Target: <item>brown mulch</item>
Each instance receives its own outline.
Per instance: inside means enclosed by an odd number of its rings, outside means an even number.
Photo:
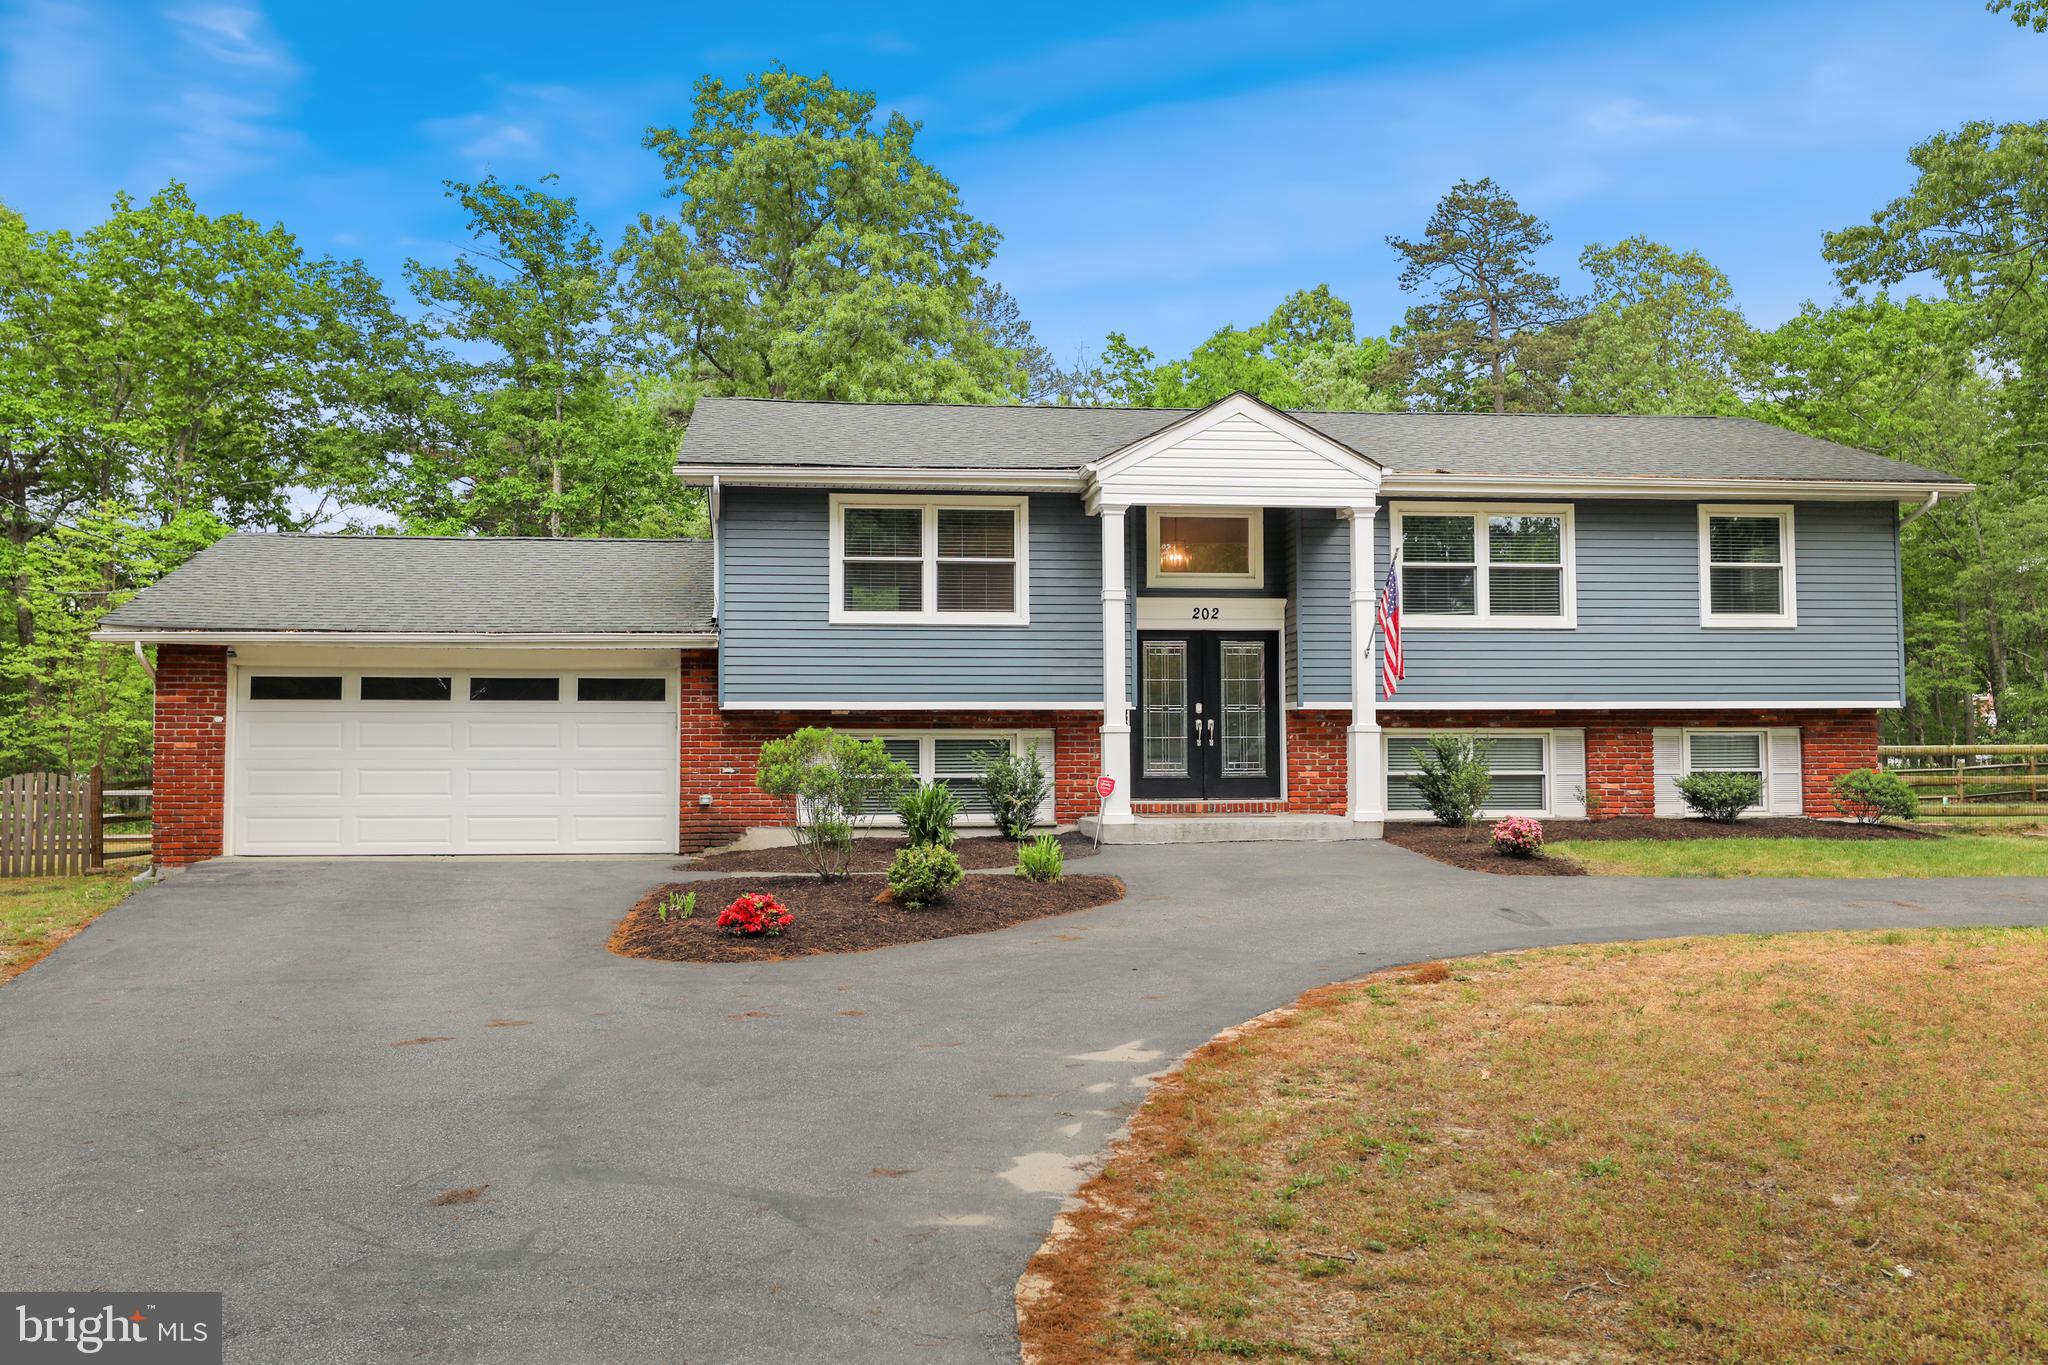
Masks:
[[[1586,876],[1585,869],[1568,859],[1542,855],[1520,859],[1495,852],[1490,843],[1487,824],[1477,825],[1466,831],[1431,823],[1389,822],[1385,826],[1385,840],[1437,861],[1464,868],[1504,875]]]
[[[607,947],[621,955],[668,961],[723,962],[766,962],[813,955],[851,952],[987,931],[1114,902],[1125,894],[1123,882],[1110,876],[1070,876],[1050,885],[1004,874],[968,876],[945,902],[914,911],[878,898],[887,890],[883,877],[866,875],[826,884],[814,877],[757,876],[710,879],[659,886],[633,906],[614,931]],[[737,938],[716,928],[718,913],[741,894],[770,893],[791,910],[796,924],[776,937]],[[664,923],[655,911],[671,891],[697,892],[697,913],[687,920],[673,913]]]
[[[689,856],[676,865],[678,871],[812,872],[811,866],[797,847],[785,846],[751,851],[729,851]],[[964,869],[1010,868],[1016,864],[1017,845],[1001,837],[962,835],[953,848]],[[903,837],[867,837],[855,839],[851,872],[885,872],[894,854],[908,844]],[[1096,850],[1088,837],[1069,831],[1058,836],[1068,860],[1093,854]]]
[[[1630,817],[1596,821],[1563,821],[1547,824],[1545,834],[1551,841],[1573,841],[1792,838],[1853,840],[1939,838],[1933,832],[1888,825],[1871,825],[1793,817],[1764,817],[1726,824],[1699,819],[1649,818]],[[1433,823],[1389,822],[1384,829],[1387,841],[1446,864],[1495,874],[1572,876],[1585,875],[1585,870],[1566,857],[1545,855],[1524,859],[1497,854],[1488,839],[1489,822],[1482,822],[1466,832]]]

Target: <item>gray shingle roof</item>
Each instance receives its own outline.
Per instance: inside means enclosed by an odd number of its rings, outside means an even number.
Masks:
[[[1808,479],[1961,485],[1955,477],[1745,418],[1707,417],[1319,412],[1289,414],[1384,467],[1389,473],[1503,476]],[[680,458],[685,465],[748,465],[1074,471],[1189,415],[1187,409],[1159,409],[821,403],[706,397],[695,408]]]
[[[237,534],[219,542],[103,619],[102,631],[163,630],[516,634],[697,633],[713,629],[712,555],[709,541],[346,536]]]

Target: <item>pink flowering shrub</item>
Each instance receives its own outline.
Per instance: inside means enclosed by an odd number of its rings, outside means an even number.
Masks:
[[[1527,817],[1513,816],[1501,820],[1492,827],[1491,844],[1495,851],[1506,856],[1525,858],[1536,856],[1541,850],[1544,838],[1542,826],[1537,820]]]

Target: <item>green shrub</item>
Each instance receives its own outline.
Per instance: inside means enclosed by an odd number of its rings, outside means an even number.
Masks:
[[[957,838],[953,825],[963,808],[958,797],[946,783],[933,782],[906,789],[896,802],[896,811],[902,822],[908,842],[913,846],[930,845],[952,848]]]
[[[1430,810],[1443,825],[1455,828],[1470,828],[1492,792],[1487,760],[1491,743],[1474,735],[1432,734],[1418,756],[1419,771],[1411,780]]]
[[[1732,823],[1745,811],[1755,807],[1762,798],[1762,781],[1756,776],[1744,773],[1708,771],[1694,773],[1678,780],[1676,786],[1687,805],[1704,819],[1722,823]]]
[[[693,890],[685,892],[671,890],[657,908],[657,914],[660,921],[666,923],[673,914],[682,919],[692,918],[695,913],[697,893]]]
[[[764,792],[797,800],[796,841],[822,880],[834,880],[847,875],[854,826],[874,804],[890,803],[915,776],[911,767],[890,757],[881,741],[856,739],[827,728],[807,727],[786,738],[763,744],[757,770],[757,786]]]
[[[1039,882],[1050,883],[1059,881],[1063,875],[1064,849],[1058,837],[1051,833],[1044,833],[1032,840],[1020,843],[1018,852],[1017,875]]]
[[[950,849],[936,845],[915,845],[898,850],[887,871],[887,884],[896,901],[906,908],[915,910],[944,899],[963,880],[964,874],[958,858]]]
[[[1886,817],[1911,820],[1918,812],[1917,794],[1896,774],[1888,770],[1860,769],[1839,774],[1831,784],[1834,803],[1840,811],[1865,824],[1876,824]]]
[[[1025,747],[1019,750],[982,752],[971,756],[977,770],[977,784],[985,797],[998,828],[1004,836],[1013,840],[1022,839],[1030,830],[1036,818],[1036,813],[1050,792],[1050,781],[1033,747]]]

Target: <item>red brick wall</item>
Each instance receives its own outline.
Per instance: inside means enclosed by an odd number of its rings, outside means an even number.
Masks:
[[[1802,723],[1802,763],[1804,812],[1809,816],[1838,816],[1831,787],[1832,781],[1843,772],[1878,766],[1879,723],[1875,711],[1808,717]]]
[[[1316,710],[1291,710],[1286,713],[1287,741],[1287,809],[1294,813],[1343,815],[1347,812],[1348,790],[1348,745],[1349,710]]]
[[[680,689],[681,839],[684,852],[693,852],[738,838],[748,827],[789,825],[794,819],[793,802],[765,795],[754,786],[760,745],[809,724],[846,729],[979,729],[1052,730],[1054,745],[1054,798],[1056,818],[1064,824],[1096,809],[1095,780],[1100,770],[1099,711],[789,712],[719,711],[717,700],[715,651],[683,651]],[[701,796],[713,797],[710,807],[700,805]]]
[[[218,856],[222,853],[226,738],[227,650],[218,646],[164,645],[157,651],[154,725],[152,861],[164,865],[183,865]]]
[[[1587,807],[1589,819],[1654,816],[1654,748],[1651,728],[1635,721],[1612,717],[1588,721],[1585,726]]]

